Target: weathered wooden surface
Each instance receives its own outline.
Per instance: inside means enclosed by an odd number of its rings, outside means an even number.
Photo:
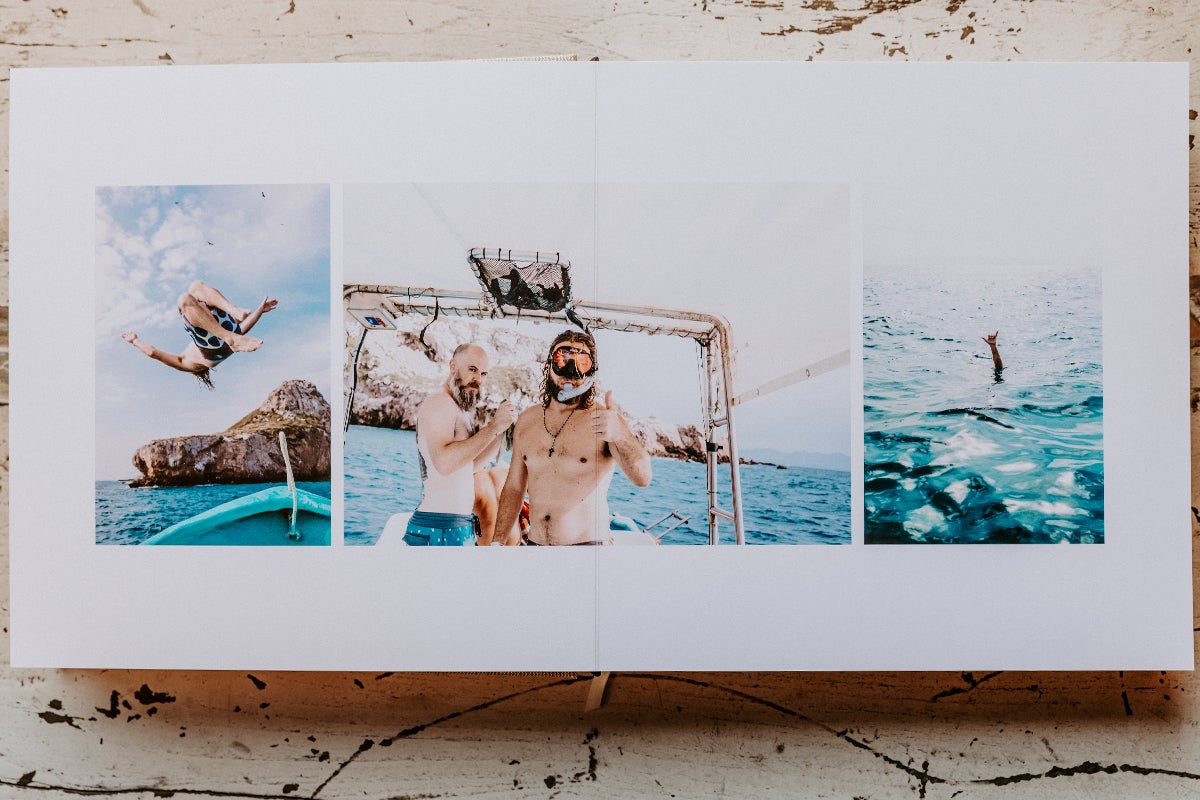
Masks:
[[[7,527],[0,539],[0,797],[416,798],[421,797],[671,797],[1004,798],[1097,797],[1175,798],[1200,794],[1200,685],[1191,673],[951,673],[614,675],[604,705],[588,711],[589,676],[14,670],[8,666]],[[1134,3],[1115,0],[753,0],[499,2],[291,2],[201,3],[142,0],[50,3],[0,0],[0,61],[7,67],[445,59],[569,54],[606,60],[661,59],[918,60],[1188,60],[1200,25],[1200,8],[1191,0]],[[1200,157],[1192,150],[1190,248],[1193,273],[1200,273]],[[0,218],[0,345],[7,354],[7,203]],[[7,70],[0,77],[0,142],[7,154]],[[937,620],[913,616],[912,637]],[[7,508],[7,463],[0,477],[0,503]],[[0,387],[7,403],[6,357]],[[7,198],[7,156],[1,188]],[[0,448],[7,453],[6,418]]]

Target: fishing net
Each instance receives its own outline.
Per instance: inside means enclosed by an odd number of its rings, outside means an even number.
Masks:
[[[554,312],[564,310],[570,301],[570,262],[560,259],[558,254],[536,253],[516,253],[502,250],[472,249],[468,257],[476,275],[486,293],[503,313],[506,309]]]

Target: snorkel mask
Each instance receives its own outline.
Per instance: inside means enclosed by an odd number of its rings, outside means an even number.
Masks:
[[[587,351],[566,344],[562,344],[554,348],[549,360],[550,366],[555,375],[567,380],[556,396],[558,401],[564,403],[581,395],[588,391],[594,382],[596,367],[593,355]]]

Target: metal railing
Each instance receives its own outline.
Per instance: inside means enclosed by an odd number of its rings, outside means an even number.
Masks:
[[[733,524],[736,544],[745,544],[740,473],[740,461],[734,424],[733,360],[732,334],[729,322],[720,314],[646,307],[576,301],[563,311],[522,310],[518,313],[499,310],[483,293],[432,288],[367,285],[344,286],[343,301],[346,312],[362,324],[361,316],[373,310],[383,311],[392,319],[408,314],[463,317],[478,319],[531,319],[576,324],[567,314],[581,321],[589,328],[692,338],[700,346],[705,372],[701,396],[707,482],[709,544],[719,544],[719,519]],[[719,507],[719,474],[721,442],[717,433],[723,429],[730,477],[730,511]]]

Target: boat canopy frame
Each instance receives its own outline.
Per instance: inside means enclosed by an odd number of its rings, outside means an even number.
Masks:
[[[463,317],[484,320],[507,319],[558,322],[568,326],[690,338],[699,346],[704,375],[701,384],[702,423],[705,443],[709,545],[719,544],[721,520],[733,524],[735,544],[745,544],[739,453],[734,423],[733,340],[730,322],[720,314],[612,304],[574,300],[561,311],[524,310],[514,313],[489,302],[486,293],[432,288],[355,284],[343,286],[343,303],[347,315],[363,328],[363,340],[369,331],[394,329],[394,319],[407,315]],[[730,481],[729,509],[720,506],[719,477],[721,444],[716,435],[724,430]],[[353,368],[357,382],[357,352]],[[347,403],[347,425],[351,405]]]

